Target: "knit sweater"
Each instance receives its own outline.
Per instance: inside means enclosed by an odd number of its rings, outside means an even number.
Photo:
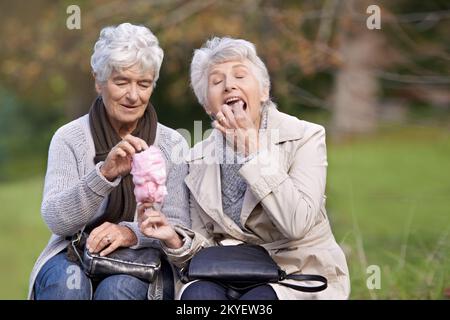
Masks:
[[[255,155],[245,158],[239,158],[236,154],[234,157],[234,163],[230,163],[226,162],[227,154],[233,153],[230,146],[225,142],[225,138],[223,138],[222,145],[223,154],[221,156],[223,161],[220,165],[221,184],[222,196],[222,205],[224,213],[228,216],[241,228],[240,218],[245,194],[247,188],[247,184],[243,177],[239,173],[239,171],[243,165],[251,159]],[[261,124],[260,126],[261,130],[267,129],[267,105],[262,110]]]
[[[120,177],[111,182],[104,178],[99,169],[103,163],[94,164],[95,148],[89,125],[89,116],[86,115],[69,123],[58,129],[53,137],[50,145],[41,212],[43,218],[53,234],[47,246],[41,254],[35,265],[30,278],[30,297],[37,273],[47,260],[67,247],[68,242],[65,238],[72,235],[104,213],[110,192],[120,183]],[[168,194],[161,209],[171,223],[190,227],[189,206],[189,194],[184,179],[188,172],[188,167],[183,160],[188,148],[187,144],[183,137],[174,130],[158,123],[156,137],[154,145],[160,148],[166,160]],[[159,241],[147,237],[140,232],[136,222],[121,222],[120,224],[128,226],[136,235],[138,241],[134,248],[159,245]]]

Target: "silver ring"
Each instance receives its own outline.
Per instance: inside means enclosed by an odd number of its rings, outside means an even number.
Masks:
[[[105,239],[107,243],[111,243],[111,239],[110,235],[106,235],[105,238]]]

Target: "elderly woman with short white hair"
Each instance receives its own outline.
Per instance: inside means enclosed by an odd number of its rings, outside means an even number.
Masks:
[[[325,209],[325,193],[327,162],[325,139],[325,131],[323,127],[280,112],[270,98],[270,78],[264,63],[257,55],[254,45],[246,40],[216,37],[208,41],[202,48],[195,51],[191,66],[191,84],[199,102],[213,121],[214,130],[208,138],[194,146],[188,158],[189,173],[185,180],[190,192],[192,229],[177,225],[172,225],[162,218],[159,222],[161,227],[156,230],[142,222],[141,229],[148,236],[160,238],[166,242],[165,250],[171,262],[181,268],[186,267],[190,259],[203,247],[243,243],[260,245],[266,248],[274,260],[289,275],[310,274],[324,276],[328,281],[328,288],[319,292],[302,292],[278,283],[262,283],[234,293],[231,298],[245,300],[272,299],[346,299],[350,293],[349,276],[345,256],[333,236]],[[182,299],[230,299],[229,288],[221,283],[205,280],[200,280],[186,284],[179,293]],[[296,280],[284,280],[287,284],[297,285]],[[161,235],[162,225],[171,231]],[[144,205],[138,208],[139,214],[148,214],[143,212]],[[234,272],[246,272],[243,266]],[[176,250],[172,244],[178,241],[179,245]]]
[[[89,251],[104,256],[121,247],[134,249],[158,245],[159,241],[145,237],[139,230],[135,217],[137,203],[133,194],[134,186],[130,173],[132,155],[153,145],[160,149],[165,158],[167,170],[167,197],[161,209],[172,223],[190,227],[188,203],[188,193],[183,181],[187,173],[187,167],[172,149],[188,146],[181,135],[158,122],[155,110],[149,101],[158,79],[164,53],[152,32],[146,27],[125,23],[117,26],[103,28],[95,45],[91,61],[92,70],[98,95],[87,114],[59,128],[53,137],[50,146],[41,213],[52,234],[49,242],[35,264],[30,281],[30,298],[41,299],[125,299],[144,300],[149,297],[149,283],[136,277],[126,274],[111,275],[100,281],[92,280],[80,270],[79,264],[70,253],[70,238],[82,229],[90,233],[86,245]],[[173,298],[173,278],[171,266],[163,260],[162,270],[165,298]]]

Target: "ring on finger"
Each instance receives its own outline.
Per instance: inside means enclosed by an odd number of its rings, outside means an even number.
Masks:
[[[108,244],[111,243],[112,240],[111,239],[110,235],[106,235],[104,238],[105,240]]]

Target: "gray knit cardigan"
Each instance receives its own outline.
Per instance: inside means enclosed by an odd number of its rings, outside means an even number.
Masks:
[[[99,169],[102,163],[94,164],[95,148],[89,125],[89,116],[85,115],[57,129],[53,137],[49,148],[48,161],[41,210],[42,217],[52,233],[51,237],[46,247],[37,260],[31,273],[28,298],[33,298],[33,289],[35,280],[39,271],[48,260],[66,248],[69,243],[66,237],[72,235],[99,216],[104,213],[110,192],[120,183],[120,177],[111,183],[100,174]],[[184,181],[189,169],[183,159],[189,147],[183,137],[176,131],[158,123],[156,137],[154,145],[159,147],[166,159],[168,193],[161,210],[171,223],[190,227],[189,204],[189,193]],[[128,226],[136,234],[138,241],[134,248],[158,245],[157,240],[147,237],[140,232],[136,222],[123,222],[119,224]]]

